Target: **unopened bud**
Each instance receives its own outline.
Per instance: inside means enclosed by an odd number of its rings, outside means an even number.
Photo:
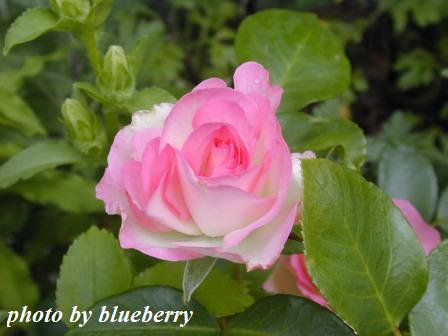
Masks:
[[[90,23],[95,27],[102,25],[109,14],[112,4],[112,0],[50,0],[51,9],[63,20],[67,21],[62,24],[67,28],[73,28],[80,24]]]
[[[97,116],[79,101],[75,99],[66,99],[63,104],[61,111],[64,124],[65,125],[68,137],[78,149],[87,154],[95,154],[101,152],[105,143],[105,136],[99,124]]]
[[[124,50],[118,46],[111,46],[106,53],[102,71],[98,79],[99,86],[108,94],[131,95],[134,89],[135,83],[134,77],[128,63]]]
[[[53,10],[59,17],[64,18],[75,20],[80,22],[84,22],[87,18],[91,10],[91,0],[50,0],[50,3]]]

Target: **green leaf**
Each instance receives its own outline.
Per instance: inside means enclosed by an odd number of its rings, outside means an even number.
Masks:
[[[386,335],[395,330],[406,315],[422,296],[427,285],[427,269],[426,258],[414,232],[398,208],[395,207],[388,196],[374,185],[366,181],[358,173],[326,160],[317,159],[302,161],[304,185],[303,206],[303,230],[308,269],[317,286],[334,310],[357,330],[359,335],[372,336]]]
[[[119,336],[123,335],[142,336],[190,335],[195,336],[201,335],[208,336],[217,336],[220,334],[218,325],[216,319],[212,316],[200,305],[193,301],[186,305],[182,301],[182,293],[177,290],[170,288],[156,286],[136,289],[121,295],[107,299],[96,304],[93,308],[93,313],[92,317],[84,327],[70,330],[66,335],[69,336],[83,335],[94,336]],[[159,311],[184,311],[188,313],[193,312],[191,319],[185,326],[179,327],[185,323],[184,314],[180,315],[176,322],[173,321],[175,315],[171,315],[169,322],[165,322],[155,323],[152,318],[148,323],[140,322],[99,322],[99,317],[103,306],[108,307],[110,312],[116,305],[122,310],[133,312],[139,311],[143,312],[148,305],[153,314]]]
[[[341,158],[347,167],[359,169],[362,165],[366,155],[366,141],[362,130],[355,124],[347,120],[340,119],[316,117],[310,116],[304,113],[297,113],[293,114],[283,114],[278,116],[282,126],[284,136],[292,152],[310,150],[319,152],[325,150],[332,150],[341,151]]]
[[[139,110],[150,110],[154,105],[162,103],[173,103],[176,101],[175,97],[165,90],[157,87],[153,87],[149,88],[146,88],[140,91],[136,91],[126,103],[127,109],[132,113]]]
[[[256,61],[264,65],[270,72],[272,81],[283,88],[284,92],[280,112],[294,112],[313,102],[334,97],[341,94],[347,89],[350,79],[350,66],[337,37],[313,14],[300,13],[284,10],[272,9],[259,12],[246,18],[240,26],[236,39],[236,51],[241,61]]]
[[[99,102],[104,102],[105,100],[100,91],[97,87],[89,83],[83,82],[76,82],[73,86],[81,91],[93,100]]]
[[[3,51],[4,55],[7,55],[14,46],[33,40],[56,27],[58,22],[56,15],[48,8],[30,8],[21,15],[12,23],[5,36],[5,43]]]
[[[235,317],[225,329],[223,335],[228,336],[245,336],[249,335],[260,336],[283,336],[287,335],[306,336],[326,336],[331,335],[346,336],[354,336],[352,330],[346,324],[330,311],[309,300],[299,297],[284,295],[276,295],[259,300],[245,312]]]
[[[425,294],[422,299],[412,311],[410,317],[410,326],[413,336],[424,336],[428,335],[435,336],[446,336],[447,332],[448,308],[448,241],[446,241],[430,254],[429,260],[429,284]]]
[[[96,227],[92,227],[91,229],[77,238],[70,247],[63,260],[59,278],[57,282],[56,300],[58,307],[64,314],[64,323],[69,324],[68,320],[73,306],[78,306],[79,310],[87,309],[95,303],[109,296],[121,293],[129,289],[131,284],[132,278],[130,265],[113,235],[104,230],[100,230]]]
[[[194,292],[206,278],[207,276],[213,268],[217,260],[216,258],[207,257],[197,260],[187,261],[185,267],[182,284],[184,296],[183,297],[184,301],[186,302],[190,301],[191,297]]]
[[[0,124],[9,126],[19,130],[29,136],[36,135],[46,135],[46,131],[33,111],[28,104],[17,95],[11,93],[4,90],[0,89]]]
[[[214,314],[217,317],[232,315],[242,311],[253,303],[252,297],[248,294],[248,290],[246,286],[233,279],[227,274],[216,268],[214,268],[193,294],[192,297]],[[134,287],[157,285],[168,286],[182,290],[182,283],[185,263],[181,262],[161,262],[139,274],[134,281]]]
[[[418,151],[410,147],[400,146],[401,147],[392,148],[385,151],[379,164],[378,173],[378,185],[384,190],[393,198],[399,198],[408,200],[417,208],[420,213],[427,221],[431,220],[434,213],[437,202],[438,189],[437,178],[433,167],[429,160]]]
[[[10,250],[0,242],[0,308],[7,310],[17,310],[26,305],[32,307],[37,302],[38,296],[38,289],[32,279],[29,272],[28,266],[24,260]]]
[[[398,87],[403,90],[413,89],[425,85],[429,85],[433,80],[439,66],[436,59],[433,54],[421,48],[417,48],[411,52],[402,54],[400,55],[398,60],[395,64],[394,69],[401,73],[398,80]]]
[[[288,255],[295,254],[304,253],[304,248],[303,243],[296,241],[297,240],[288,239],[286,242],[281,254],[284,255]]]
[[[34,56],[32,57],[27,57],[23,65],[19,69],[10,71],[4,71],[0,72],[0,90],[4,90],[8,92],[13,93],[17,92],[22,85],[24,80],[29,77],[35,76],[41,72],[48,57],[49,56]]]
[[[440,197],[437,213],[437,221],[438,223],[448,225],[448,186],[443,192]]]
[[[12,185],[21,179],[27,179],[42,171],[62,165],[74,163],[82,160],[83,156],[72,147],[63,141],[47,140],[30,146],[11,158],[0,167],[0,188],[5,188]]]
[[[103,212],[104,207],[100,201],[95,198],[95,188],[96,182],[85,179],[78,175],[66,172],[52,171],[48,171],[39,174],[25,181],[20,181],[9,190],[20,195],[29,201],[41,204],[51,204],[56,206],[65,211],[77,213]]]

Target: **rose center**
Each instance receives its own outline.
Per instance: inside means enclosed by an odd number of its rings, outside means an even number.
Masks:
[[[202,157],[202,163],[198,172],[198,176],[209,177],[215,177],[225,175],[239,171],[246,168],[247,164],[247,156],[244,149],[238,138],[233,135],[228,129],[227,127],[222,127],[214,132],[210,141],[206,147]]]

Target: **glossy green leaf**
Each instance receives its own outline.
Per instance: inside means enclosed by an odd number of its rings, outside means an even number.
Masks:
[[[7,32],[5,38],[5,43],[3,51],[4,55],[8,54],[11,49],[15,46],[33,40],[56,27],[58,22],[56,15],[48,8],[40,8],[31,8],[26,11],[13,22]]]
[[[282,112],[294,112],[313,102],[334,97],[343,93],[348,86],[350,78],[350,66],[338,39],[315,15],[276,9],[272,9],[259,12],[246,18],[240,26],[236,39],[236,51],[241,61],[256,61],[264,65],[270,72],[272,81],[284,89],[284,93],[280,110]]]
[[[357,173],[327,160],[317,159],[302,161],[304,185],[303,206],[303,230],[308,269],[314,281],[333,309],[356,329],[360,336],[378,336],[392,333],[424,293],[427,283],[427,265],[425,256],[414,232],[398,208],[396,208],[386,194]]]
[[[248,288],[243,284],[233,279],[227,274],[215,267],[204,280],[193,294],[192,297],[216,316],[218,317],[231,315],[241,312],[248,307],[254,302],[252,297],[248,293]],[[134,287],[158,285],[174,287],[181,290],[185,263],[181,262],[161,262],[139,274],[134,281]]]
[[[299,297],[284,295],[276,295],[259,300],[245,312],[233,318],[224,331],[224,336],[283,336],[287,335],[304,336],[327,336],[332,335],[345,336],[354,336],[352,329],[330,311],[309,300]]]
[[[448,245],[448,241],[447,240],[431,253],[429,260],[429,284],[425,294],[422,299],[412,311],[410,317],[410,325],[413,336],[446,336],[448,331]]]
[[[63,259],[59,278],[57,282],[56,300],[58,307],[64,314],[64,320],[68,325],[68,321],[72,307],[77,306],[79,310],[86,309],[95,303],[109,296],[121,293],[129,289],[131,284],[132,278],[130,265],[113,235],[104,230],[100,230],[96,227],[92,227],[91,229],[77,238],[70,247]]]
[[[89,322],[83,327],[71,330],[65,335],[72,336],[121,336],[125,335],[140,336],[144,336],[148,335],[155,336],[177,335],[206,336],[216,336],[220,335],[218,325],[216,319],[211,315],[200,305],[193,301],[185,305],[182,301],[182,292],[171,288],[155,286],[136,289],[121,295],[113,297],[98,303],[93,307],[93,315]],[[152,318],[151,321],[146,323],[140,322],[117,322],[113,323],[107,322],[102,323],[98,322],[100,313],[103,306],[108,307],[110,311],[114,306],[118,306],[120,310],[126,310],[132,312],[139,311],[143,311],[148,305],[153,313],[160,311],[180,311],[193,312],[191,319],[185,326],[179,327],[185,323],[184,315],[180,315],[179,319],[175,323],[173,315],[167,323],[163,322],[155,323]]]
[[[27,103],[18,96],[14,94],[1,89],[0,90],[0,124],[12,127],[20,131],[29,136],[36,135],[46,135],[46,131],[33,111]]]
[[[412,148],[401,146],[402,147],[392,148],[384,152],[378,168],[378,185],[384,190],[393,198],[399,198],[409,200],[419,211],[422,216],[429,222],[432,218],[437,202],[438,187],[437,182],[437,177],[430,161],[418,151]]]
[[[31,277],[27,264],[22,258],[15,254],[0,242],[0,309],[11,310],[17,310],[26,305],[33,307],[38,298],[38,289]]]
[[[207,276],[213,268],[217,260],[216,258],[208,257],[203,258],[195,260],[187,261],[185,267],[182,284],[183,290],[184,295],[183,296],[185,302],[190,301],[191,297],[194,292],[206,278]]]
[[[304,113],[297,113],[293,114],[283,114],[278,116],[282,126],[283,134],[292,152],[310,150],[317,152],[326,151],[340,152],[341,159],[345,165],[351,168],[359,169],[364,161],[366,154],[366,141],[362,130],[355,124],[347,120],[340,119],[316,117],[310,116]]]
[[[127,109],[132,113],[139,110],[150,110],[155,104],[166,103],[173,103],[176,101],[175,97],[165,90],[156,87],[148,88],[135,92],[131,97],[126,104]]]
[[[0,167],[0,188],[5,188],[12,185],[21,179],[27,179],[42,171],[62,165],[74,163],[82,160],[83,156],[72,147],[63,141],[46,140],[28,147],[11,158]]]
[[[51,204],[56,206],[65,211],[77,213],[81,213],[104,212],[104,205],[95,197],[95,188],[96,182],[91,180],[87,180],[78,175],[65,172],[53,171],[48,171],[39,174],[25,181],[20,181],[9,190],[20,195],[31,202],[42,204]]]

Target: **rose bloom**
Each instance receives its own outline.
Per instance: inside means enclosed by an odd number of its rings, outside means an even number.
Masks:
[[[300,198],[301,175],[299,154],[291,154],[282,136],[281,129],[275,115],[281,101],[282,89],[270,83],[269,74],[260,64],[249,62],[241,65],[234,73],[234,88],[229,88],[223,80],[216,78],[205,80],[174,104],[161,104],[148,111],[134,113],[131,124],[122,129],[116,136],[108,156],[108,166],[96,190],[98,198],[105,202],[107,214],[121,214],[122,222],[119,238],[122,247],[137,249],[143,253],[157,258],[174,261],[214,256],[246,264],[248,269],[270,267],[279,256],[293,226]]]
[[[325,299],[313,283],[306,266],[305,254],[293,254],[295,255],[281,257],[272,274],[263,287],[267,291],[275,293],[280,293],[303,296],[323,306],[328,308],[328,304]],[[393,202],[399,208],[414,230],[418,239],[427,255],[436,247],[440,244],[441,240],[440,233],[434,228],[425,222],[419,213],[408,200],[394,199]]]

